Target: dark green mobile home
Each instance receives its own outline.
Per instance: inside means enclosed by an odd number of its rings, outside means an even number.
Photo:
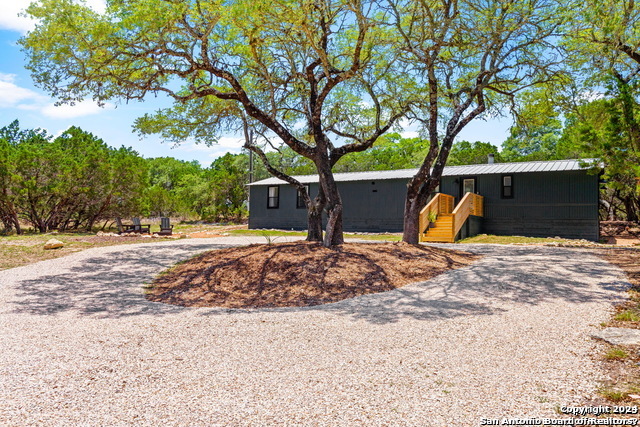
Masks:
[[[598,241],[599,233],[598,215],[599,193],[599,175],[578,159],[543,162],[504,163],[445,167],[439,191],[444,196],[450,196],[451,206],[448,213],[440,207],[439,216],[444,223],[453,209],[453,216],[467,192],[477,194],[482,201],[482,212],[470,212],[452,234],[457,238],[480,233],[523,236],[579,238]],[[335,174],[343,201],[344,231],[377,232],[401,232],[407,182],[417,170],[395,170]],[[275,177],[250,184],[250,205],[249,228],[305,229],[307,225],[305,208],[294,187]],[[316,196],[318,189],[318,175],[295,177],[301,182],[308,185],[311,195]]]

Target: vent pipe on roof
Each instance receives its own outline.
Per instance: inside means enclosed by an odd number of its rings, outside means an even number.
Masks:
[[[495,155],[493,153],[489,153],[491,154],[488,154],[488,164],[494,164],[495,160]]]

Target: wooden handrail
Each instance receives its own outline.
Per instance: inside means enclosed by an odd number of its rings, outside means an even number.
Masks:
[[[454,200],[454,197],[443,193],[437,193],[432,199],[421,211],[419,217],[419,233],[424,233],[429,224],[428,217],[430,212],[436,212],[436,214],[448,214],[452,212]]]
[[[470,215],[483,216],[483,197],[474,193],[466,193],[465,195],[452,212],[453,216],[453,235],[456,236],[469,216]]]
[[[441,199],[442,199],[440,206],[440,210],[439,213],[448,214],[452,213],[454,207],[454,203],[455,199],[452,195],[443,194]]]

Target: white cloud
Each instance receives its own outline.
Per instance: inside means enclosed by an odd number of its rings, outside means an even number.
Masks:
[[[116,107],[112,104],[106,104],[104,108],[99,107],[94,101],[84,101],[76,103],[74,106],[64,105],[56,107],[49,98],[32,90],[18,86],[15,82],[17,75],[0,73],[0,108],[11,108],[29,111],[39,111],[45,116],[56,119],[65,119],[78,117],[95,114],[99,113],[105,109],[112,109]]]
[[[10,74],[4,74],[0,73],[0,108],[10,108],[14,107],[22,109],[28,109],[33,106],[33,103],[42,103],[46,98],[39,94],[31,90],[20,87],[15,84],[16,75]]]
[[[412,138],[416,138],[420,136],[419,132],[415,131],[402,131],[404,132],[400,132],[401,137],[404,138],[408,139]]]
[[[108,103],[103,107],[98,106],[95,102],[87,100],[85,101],[79,102],[72,106],[70,105],[64,105],[56,106],[53,104],[48,104],[42,108],[42,112],[45,116],[56,119],[67,119],[90,115],[97,114],[106,109],[108,110],[116,108],[113,104]]]
[[[0,0],[0,29],[17,31],[23,33],[23,34],[34,28],[36,21],[30,18],[18,15],[22,12],[29,6],[32,0]],[[86,4],[94,10],[100,13],[104,12],[106,7],[105,0],[87,0]]]
[[[580,94],[579,97],[580,100],[588,102],[592,102],[596,100],[604,99],[606,96],[605,92],[594,90],[590,90],[592,91],[585,91]]]
[[[35,25],[35,20],[18,15],[25,10],[32,0],[4,0],[0,5],[0,29],[19,31],[19,32],[24,33],[32,29]]]
[[[411,122],[406,119],[401,119],[397,125],[403,130],[399,131],[402,138],[415,138],[420,136],[419,129],[419,122]]]
[[[244,138],[232,137],[221,137],[216,144],[213,144],[210,146],[202,143],[198,144],[191,140],[185,141],[177,146],[182,150],[188,152],[198,152],[209,153],[213,150],[217,152],[220,148],[229,149],[240,149],[244,144]]]
[[[106,9],[106,1],[104,0],[87,0],[85,3],[95,11],[99,13],[103,13]]]
[[[219,146],[229,148],[241,148],[244,144],[244,138],[222,137],[218,140],[217,146]]]

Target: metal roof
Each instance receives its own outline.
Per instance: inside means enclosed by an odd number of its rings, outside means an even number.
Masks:
[[[476,175],[522,173],[582,170],[590,168],[595,159],[568,159],[570,160],[541,161],[510,163],[478,164],[474,165],[446,166],[443,171],[443,176],[469,176]],[[410,179],[417,173],[418,169],[403,169],[399,170],[392,170],[340,173],[334,173],[334,177],[337,182],[402,179]],[[318,174],[313,175],[306,175],[292,176],[302,184],[314,183],[318,182]],[[250,185],[278,185],[287,183],[277,178],[273,177],[249,184]],[[582,164],[586,164],[583,168]]]

